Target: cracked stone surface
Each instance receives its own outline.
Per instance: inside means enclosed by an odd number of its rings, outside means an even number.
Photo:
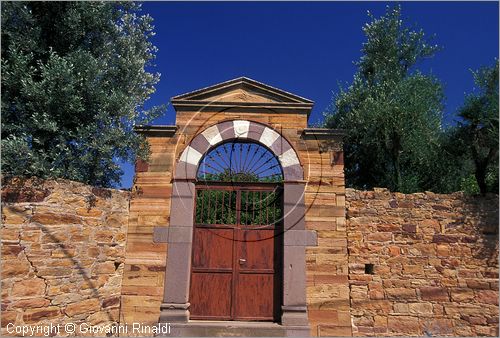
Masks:
[[[2,183],[2,310],[2,334],[6,334],[5,326],[9,323],[19,325],[80,323],[85,322],[93,324],[111,324],[118,323],[128,215],[129,193],[125,191],[92,188],[82,184],[64,180],[46,181],[35,179],[4,179]]]

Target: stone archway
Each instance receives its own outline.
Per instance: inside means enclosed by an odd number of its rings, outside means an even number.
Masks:
[[[168,243],[164,296],[161,308],[160,322],[167,323],[185,324],[189,328],[189,296],[190,270],[192,247],[193,219],[195,183],[198,164],[203,156],[208,150],[222,142],[233,139],[245,139],[262,144],[271,150],[279,159],[284,174],[283,193],[284,234],[283,247],[283,300],[280,330],[285,334],[291,330],[302,335],[309,335],[309,330],[306,305],[305,246],[316,245],[315,232],[305,230],[304,181],[302,165],[296,152],[287,139],[270,127],[260,123],[246,120],[229,120],[210,126],[193,138],[181,154],[175,168],[173,179],[170,222],[169,228],[155,228],[155,240]]]
[[[282,136],[272,128],[256,122],[244,120],[234,120],[230,121],[226,121],[210,126],[193,138],[189,145],[183,151],[175,168],[174,175],[174,180],[195,180],[198,164],[204,153],[214,146],[224,141],[235,139],[249,139],[268,147],[279,159],[282,167],[285,181],[301,181],[304,179],[303,174],[303,170],[296,152],[286,138]]]

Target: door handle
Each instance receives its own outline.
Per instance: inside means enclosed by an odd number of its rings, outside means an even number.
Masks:
[[[246,263],[246,259],[244,259],[240,258],[239,261],[240,266],[241,265],[245,263]]]

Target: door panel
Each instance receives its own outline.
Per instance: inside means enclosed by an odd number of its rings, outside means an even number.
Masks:
[[[239,230],[239,237],[237,254],[239,255],[238,259],[242,259],[244,261],[239,261],[239,266],[240,270],[265,269],[272,273],[274,270],[274,251],[275,229],[267,229],[265,230]]]
[[[278,237],[276,231],[272,226],[265,229],[238,229],[238,244],[235,252],[238,256],[238,278],[236,291],[235,312],[235,318],[242,320],[273,320],[277,311],[276,307],[279,306],[276,301],[279,295],[276,291],[276,265],[279,260],[276,243]]]
[[[189,310],[192,319],[231,319],[231,301],[232,273],[219,273],[193,272],[191,277],[190,296],[190,306]]]
[[[274,278],[274,274],[262,274],[240,273],[238,277],[238,283],[236,295],[236,306],[235,319],[246,320],[272,320],[274,313],[274,300],[273,296]]]
[[[194,249],[193,251],[192,266],[193,270],[204,269],[227,270],[231,271],[233,263],[232,255],[233,249],[233,229],[200,228],[195,228],[194,231],[193,244]]]

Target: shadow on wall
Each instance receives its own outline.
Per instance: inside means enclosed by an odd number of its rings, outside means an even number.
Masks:
[[[478,230],[478,237],[483,244],[474,248],[472,253],[474,258],[483,258],[487,259],[488,264],[496,264],[498,258],[499,232],[499,213],[498,204],[499,202],[498,195],[489,194],[485,196],[464,196],[464,202],[468,207],[464,217],[469,217],[471,222]],[[498,278],[498,274],[497,276],[491,278]]]

